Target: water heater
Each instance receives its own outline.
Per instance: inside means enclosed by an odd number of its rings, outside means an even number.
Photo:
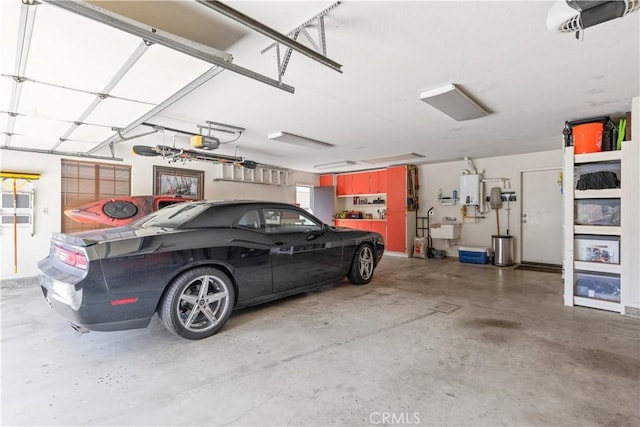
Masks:
[[[481,202],[481,196],[480,191],[482,179],[481,174],[466,174],[460,176],[460,186],[459,197],[461,205],[471,205],[480,206]]]

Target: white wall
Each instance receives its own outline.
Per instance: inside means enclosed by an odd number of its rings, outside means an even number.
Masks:
[[[517,202],[511,202],[510,233],[515,238],[514,251],[515,261],[520,262],[520,206],[521,201],[520,186],[520,171],[557,167],[562,168],[562,149],[544,152],[476,159],[472,159],[479,173],[484,171],[484,178],[506,178],[510,179],[511,190],[516,191]],[[438,201],[438,192],[441,188],[444,196],[451,197],[453,189],[459,190],[459,177],[464,169],[470,169],[469,165],[465,160],[460,161],[419,166],[420,188],[419,192],[420,202],[419,216],[425,216],[428,209],[434,206],[434,215],[431,222],[440,222],[443,217],[457,218],[458,222],[462,221],[459,203],[453,206],[442,206]],[[495,212],[491,211],[486,217],[476,224],[473,220],[466,219],[462,228],[462,236],[458,245],[491,248],[491,236],[496,234],[496,223]],[[439,239],[434,239],[434,247],[438,249],[446,249],[449,256],[457,256],[457,246],[446,248],[446,241]],[[500,212],[501,232],[505,230],[507,222],[507,213],[503,208]],[[485,184],[485,196],[492,186],[501,186],[499,182]],[[474,213],[468,211],[467,215]]]
[[[13,273],[13,226],[4,226],[0,228],[1,238],[0,254],[1,258],[0,280],[37,276],[37,262],[48,255],[51,233],[60,232],[61,220],[61,156],[50,155],[4,150],[0,150],[0,163],[2,171],[41,173],[41,177],[35,184],[35,233],[32,237],[28,228],[18,228],[18,273]],[[314,186],[319,184],[319,175],[293,171],[289,177],[289,186],[283,186],[227,182],[214,182],[215,178],[221,177],[221,171],[218,165],[195,161],[184,164],[179,163],[170,165],[163,159],[156,157],[144,157],[133,155],[131,148],[134,144],[153,145],[163,142],[151,136],[116,145],[116,157],[124,158],[124,162],[117,162],[67,157],[75,160],[132,165],[131,195],[150,195],[153,191],[153,165],[168,166],[205,171],[204,197],[209,200],[242,199],[268,200],[295,203],[296,195],[296,184]],[[3,187],[3,191],[10,191],[8,187]]]

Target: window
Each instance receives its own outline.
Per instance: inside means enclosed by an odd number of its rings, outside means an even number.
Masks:
[[[62,184],[61,201],[62,211],[72,209],[94,201],[117,196],[129,196],[131,187],[131,166],[77,161],[62,159]],[[108,227],[104,225],[89,223],[80,223],[72,220],[63,214],[61,227],[62,233],[68,233]]]
[[[296,205],[307,211],[311,211],[311,195],[312,187],[304,186],[296,186]]]
[[[265,219],[266,231],[270,233],[310,232],[315,231],[320,231],[322,226],[298,211],[285,209],[263,209],[263,214]]]
[[[259,215],[258,211],[254,210],[250,210],[243,215],[238,222],[238,226],[246,227],[253,229],[260,229],[261,227],[260,215]]]

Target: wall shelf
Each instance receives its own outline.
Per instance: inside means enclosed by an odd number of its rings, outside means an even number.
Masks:
[[[608,236],[621,236],[621,226],[605,226],[583,225],[574,225],[574,233],[577,234],[607,235]]]
[[[574,261],[574,269],[576,270],[597,272],[606,273],[617,274],[621,274],[621,267],[619,264],[603,263],[599,263],[580,261]]]
[[[585,190],[581,191],[577,189],[574,193],[574,198],[577,199],[605,198],[620,198],[622,193],[620,188],[613,188],[611,189]]]
[[[608,151],[592,153],[580,154],[575,154],[573,163],[577,164],[584,163],[597,162],[614,161],[622,159],[622,154],[620,150],[616,151]]]

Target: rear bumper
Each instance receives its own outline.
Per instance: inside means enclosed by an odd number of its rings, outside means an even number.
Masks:
[[[75,330],[82,329],[93,331],[115,331],[131,329],[144,328],[150,323],[151,317],[135,318],[131,319],[131,312],[123,313],[127,308],[121,307],[114,307],[108,302],[92,304],[82,304],[83,293],[82,288],[78,289],[74,285],[58,281],[41,273],[39,277],[41,289],[48,304],[60,315],[72,324]],[[126,320],[116,320],[122,317]]]

